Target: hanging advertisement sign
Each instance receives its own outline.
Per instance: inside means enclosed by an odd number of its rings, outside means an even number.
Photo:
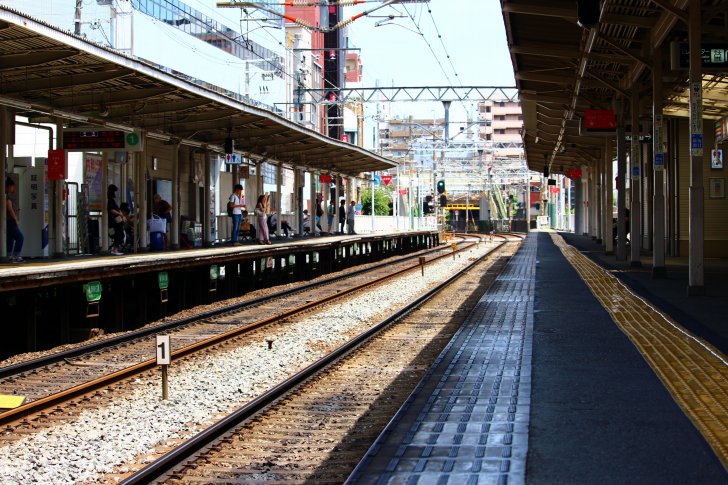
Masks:
[[[64,150],[60,149],[61,150],[48,150],[48,180],[64,180],[68,178],[68,173]]]
[[[102,161],[103,159],[101,155],[89,153],[84,153],[84,182],[88,187],[88,196],[87,207],[89,211],[103,211]]]

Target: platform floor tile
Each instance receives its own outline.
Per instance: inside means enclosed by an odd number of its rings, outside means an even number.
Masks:
[[[530,407],[532,341],[537,238],[529,235],[490,290],[482,298],[397,414],[349,478],[348,483],[377,484],[489,484],[524,483]]]

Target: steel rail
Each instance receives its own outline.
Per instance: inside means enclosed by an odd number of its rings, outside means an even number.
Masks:
[[[508,241],[502,241],[498,245],[452,276],[392,314],[328,354],[246,404],[234,412],[193,437],[181,445],[119,483],[126,485],[147,484],[167,473],[197,452],[271,404],[283,395],[291,391],[306,380],[362,344],[374,335],[418,308],[492,254]]]
[[[340,275],[334,276],[312,283],[308,283],[289,289],[280,291],[238,303],[218,308],[187,317],[154,326],[131,331],[118,336],[92,343],[86,345],[0,368],[0,379],[11,377],[16,374],[30,371],[59,362],[78,357],[114,346],[152,335],[201,320],[218,316],[228,312],[240,310],[254,306],[282,297],[287,296],[353,276],[376,270],[386,266],[422,256],[422,252],[406,256],[397,259]],[[438,246],[424,253],[429,254],[446,249],[442,246]]]
[[[128,367],[98,378],[6,411],[0,414],[0,426],[41,411],[57,404],[115,383],[156,367],[156,359],[149,359]],[[377,284],[410,271],[418,269],[422,266],[417,263],[380,278],[357,285],[327,296],[318,300],[308,302],[300,306],[228,331],[171,352],[171,358],[177,359],[215,345],[253,330],[338,299],[352,293]],[[449,257],[455,252],[460,252],[476,244],[472,243],[461,247],[453,252],[448,252],[425,261],[426,265],[443,258]]]

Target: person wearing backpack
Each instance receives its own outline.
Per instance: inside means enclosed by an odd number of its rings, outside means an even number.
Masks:
[[[242,218],[242,209],[244,206],[242,202],[242,194],[243,188],[241,184],[235,184],[233,192],[228,201],[227,210],[229,216],[232,217],[232,235],[231,239],[233,247],[241,245],[238,241],[240,226]]]

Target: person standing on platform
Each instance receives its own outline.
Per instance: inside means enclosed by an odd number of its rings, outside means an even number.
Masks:
[[[164,244],[165,250],[168,246],[168,238],[167,234],[171,227],[172,217],[172,207],[170,203],[163,199],[159,193],[153,195],[153,214],[165,220],[166,221],[165,230],[163,235],[164,239]]]
[[[323,215],[322,203],[321,199],[317,198],[316,204],[315,221],[315,225],[318,230],[318,234],[323,234],[323,230],[321,224],[321,219]]]
[[[112,245],[109,252],[113,255],[124,255],[121,251],[121,247],[124,241],[124,229],[123,225],[124,221],[124,216],[116,200],[116,195],[118,188],[115,184],[109,184],[107,191],[107,208],[108,216],[109,234],[112,238]]]
[[[345,203],[345,199],[342,199],[340,204],[339,211],[339,227],[340,225],[339,233],[344,234],[347,210]]]
[[[24,261],[20,255],[23,245],[24,237],[19,227],[20,223],[11,198],[9,196],[15,192],[15,182],[10,177],[6,177],[6,210],[7,214],[6,219],[7,249],[7,254],[11,262],[19,263]]]
[[[355,201],[352,200],[349,207],[347,211],[347,218],[348,234],[356,234],[354,230],[355,216]]]
[[[328,206],[327,223],[327,230],[329,235],[333,234],[335,231],[334,220],[335,210],[335,206],[332,201]]]
[[[228,208],[231,212],[232,216],[232,228],[231,241],[233,246],[238,246],[241,244],[238,242],[240,226],[242,219],[242,210],[243,206],[242,201],[242,194],[243,188],[241,184],[236,184],[232,195],[229,197]]]
[[[256,206],[254,210],[258,223],[258,240],[259,244],[271,244],[269,237],[269,233],[267,223],[268,195],[261,195],[258,199]]]

